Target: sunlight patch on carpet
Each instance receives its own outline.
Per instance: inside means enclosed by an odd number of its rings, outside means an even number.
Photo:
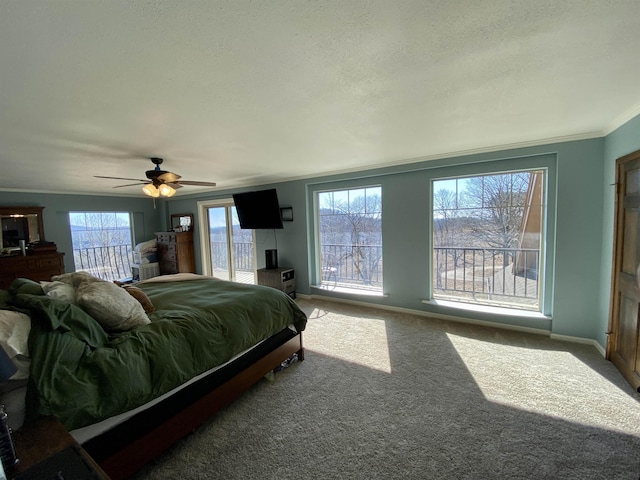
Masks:
[[[309,317],[309,321],[304,334],[304,349],[391,374],[391,365],[385,320],[363,316],[345,316],[334,313],[327,315],[325,311],[316,308]]]
[[[587,425],[639,436],[638,416],[626,414],[638,411],[638,402],[569,352],[559,350],[541,349],[526,345],[518,346],[501,343],[499,336],[492,341],[480,340],[448,333],[447,336],[487,400],[526,411],[533,412]]]

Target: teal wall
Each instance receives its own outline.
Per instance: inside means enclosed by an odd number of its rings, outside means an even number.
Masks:
[[[384,297],[343,297],[383,305],[551,330],[555,334],[596,339],[603,345],[607,321],[612,229],[607,174],[620,151],[633,151],[632,134],[640,129],[640,121],[635,120],[607,137],[434,160],[346,174],[321,177],[205,194],[186,195],[181,191],[180,196],[164,202],[155,210],[150,199],[12,193],[0,191],[0,204],[44,205],[46,238],[57,242],[61,251],[70,250],[70,240],[65,218],[69,210],[133,210],[137,219],[136,241],[142,241],[168,225],[170,215],[176,213],[193,213],[196,219],[195,244],[197,270],[201,272],[197,201],[227,198],[234,192],[276,187],[281,206],[293,206],[294,222],[285,222],[284,229],[276,232],[280,264],[296,268],[297,290],[302,294],[320,293],[311,286],[315,273],[313,257],[308,254],[313,250],[312,205],[313,192],[319,189],[365,184],[381,184],[383,189]],[[549,277],[545,298],[545,311],[552,319],[537,319],[477,314],[424,303],[429,291],[430,179],[451,175],[475,174],[485,171],[527,167],[541,161],[549,166],[549,239],[546,258]],[[264,249],[277,247],[273,231],[258,232],[258,267],[264,267]],[[603,183],[603,163],[606,177]]]
[[[307,276],[305,270],[302,266],[298,267],[299,259],[306,257],[306,244],[304,223],[301,218],[304,208],[298,207],[304,204],[304,185],[296,182],[289,182],[280,184],[230,190],[223,190],[212,193],[183,196],[170,200],[167,204],[167,209],[164,220],[168,226],[171,214],[179,214],[192,213],[195,219],[194,234],[196,269],[197,273],[202,273],[202,261],[200,237],[201,233],[198,223],[198,201],[205,201],[230,199],[233,193],[241,192],[274,187],[278,189],[278,198],[281,206],[294,206],[294,222],[283,222],[284,229],[280,230],[260,230],[255,232],[258,268],[264,268],[264,250],[277,248],[279,264],[284,265],[296,265],[297,276]],[[300,243],[300,238],[305,239]]]
[[[605,138],[600,138],[415,163],[387,168],[251,187],[255,189],[277,187],[281,205],[293,206],[294,222],[285,223],[284,230],[277,231],[280,264],[296,268],[297,290],[302,294],[319,293],[383,305],[551,330],[558,335],[597,338],[602,330],[599,296],[602,288],[601,261],[602,251],[603,197],[602,168]],[[430,180],[434,178],[516,168],[530,168],[542,159],[549,168],[549,240],[547,261],[549,276],[546,293],[546,309],[552,320],[472,313],[424,303],[429,291],[429,225]],[[311,286],[315,277],[313,250],[312,193],[317,190],[374,184],[383,186],[384,297],[361,297],[316,290]],[[173,213],[192,213],[197,217],[197,201],[229,198],[234,189],[210,194],[183,196],[168,202],[167,216]],[[258,267],[264,266],[264,249],[276,247],[272,232],[258,233]],[[198,265],[200,260],[199,232],[195,232]]]
[[[65,253],[65,271],[69,272],[74,271],[71,236],[68,213],[72,211],[124,211],[133,213],[134,241],[137,243],[154,238],[154,232],[162,230],[167,227],[162,223],[163,217],[161,212],[165,210],[164,202],[160,201],[155,209],[152,199],[147,198],[71,195],[9,192],[0,191],[0,206],[45,206],[43,213],[45,236],[46,240],[55,242],[59,251]]]
[[[601,202],[602,189],[601,170],[603,151],[603,138],[455,158],[396,168],[390,173],[381,175],[376,178],[383,186],[383,218],[385,281],[384,290],[388,297],[375,299],[376,303],[459,316],[471,316],[477,319],[507,323],[535,328],[550,328],[555,334],[591,338],[595,337],[597,325],[597,293],[600,287],[600,267],[602,207]],[[429,191],[429,180],[434,178],[506,170],[514,168],[533,168],[542,157],[549,167],[549,239],[547,251],[548,279],[545,312],[552,317],[552,322],[536,319],[463,312],[421,302],[429,290]],[[584,215],[575,212],[589,212]]]
[[[610,304],[612,263],[613,257],[614,218],[615,198],[615,172],[616,159],[640,149],[640,115],[636,117],[605,137],[603,175],[603,216],[601,269],[602,275],[602,283],[600,292],[599,319],[596,339],[602,346],[606,345],[606,337],[605,333],[608,329],[608,321]]]

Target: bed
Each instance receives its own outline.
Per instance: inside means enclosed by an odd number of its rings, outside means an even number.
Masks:
[[[26,383],[25,422],[46,414],[56,416],[111,478],[127,478],[240,395],[266,374],[293,359],[304,360],[302,333],[306,324],[306,316],[293,300],[281,291],[263,286],[245,285],[192,274],[166,275],[125,288],[80,272],[58,276],[42,284],[23,279],[16,280],[0,298],[1,314],[14,317],[14,330],[3,334],[0,343],[20,369],[13,384]],[[30,320],[27,347],[19,345],[24,343],[26,317]]]

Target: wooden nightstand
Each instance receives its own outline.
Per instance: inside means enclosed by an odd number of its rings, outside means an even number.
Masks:
[[[54,417],[42,417],[34,422],[24,426],[13,434],[19,464],[12,469],[7,469],[7,478],[24,479],[57,479],[74,478],[107,480],[110,478],[106,474],[73,438],[62,424]]]
[[[295,273],[293,268],[276,268],[270,269],[262,268],[257,270],[257,278],[258,284],[278,289],[288,294],[292,298],[296,299],[296,294]]]

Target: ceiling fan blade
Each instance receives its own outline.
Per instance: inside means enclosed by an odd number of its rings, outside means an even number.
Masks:
[[[94,178],[114,179],[119,180],[123,180],[136,181],[146,183],[149,181],[147,180],[138,179],[128,178],[119,177],[103,176],[94,176]]]
[[[216,186],[216,183],[212,182],[196,181],[178,180],[180,181],[174,182],[176,183],[184,185],[201,186]]]
[[[215,187],[216,183],[212,182],[196,181],[181,181],[181,176],[172,172],[160,169],[160,166],[163,162],[163,158],[153,157],[149,159],[155,164],[156,168],[152,170],[147,170],[145,174],[148,180],[121,177],[103,176],[93,176],[96,178],[133,181],[138,183],[127,184],[115,186],[111,188],[120,188],[136,186],[143,184],[151,184],[158,188],[165,184],[176,190],[185,185]]]
[[[138,183],[136,183],[132,184],[120,185],[112,187],[113,188],[131,187],[132,186],[139,186],[142,184]],[[143,182],[146,183],[150,183],[148,182]]]
[[[166,171],[158,176],[157,175],[157,179],[162,181],[166,183],[171,183],[175,182],[181,178],[181,176],[176,174],[175,173]]]

